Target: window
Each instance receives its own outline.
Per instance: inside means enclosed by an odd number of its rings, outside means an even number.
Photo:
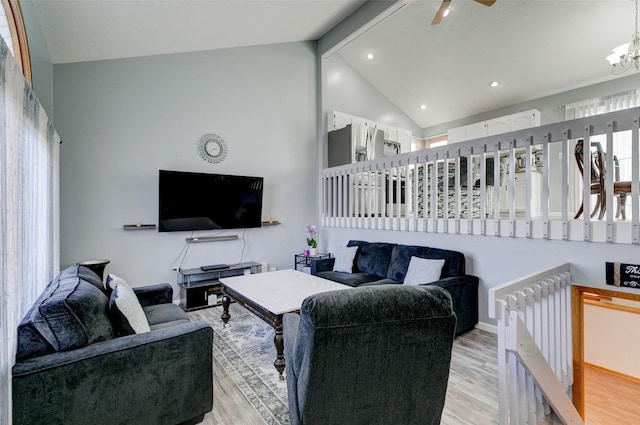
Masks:
[[[25,78],[31,86],[32,83],[31,68],[27,38],[23,19],[20,7],[17,0],[2,0],[2,10],[0,10],[0,33],[12,52]]]
[[[435,147],[447,145],[448,139],[448,134],[444,134],[442,135],[430,137],[425,139],[425,146],[429,148],[433,148]]]

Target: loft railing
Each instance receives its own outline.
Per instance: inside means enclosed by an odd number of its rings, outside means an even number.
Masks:
[[[322,175],[322,225],[330,227],[338,227],[433,232],[624,243],[640,244],[639,172],[640,168],[639,135],[640,107],[626,110],[486,137],[459,143],[325,169]],[[614,152],[616,144],[631,143],[631,159],[625,165],[631,167],[631,188],[626,198],[626,219],[617,216],[618,195],[614,191],[615,172],[605,173],[604,185],[606,209],[602,219],[592,218],[590,213],[596,205],[595,198],[591,193],[591,161],[584,161],[584,173],[580,174],[574,154],[575,142],[581,138],[586,146],[590,146],[597,136],[605,152]],[[614,170],[614,155],[605,155],[606,170]],[[574,218],[583,200],[585,212],[578,219]]]

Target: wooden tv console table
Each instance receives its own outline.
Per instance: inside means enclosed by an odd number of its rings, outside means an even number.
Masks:
[[[200,267],[188,269],[181,269],[177,270],[180,288],[180,305],[185,311],[189,311],[219,305],[221,304],[221,287],[220,278],[226,277],[243,275],[246,273],[260,273],[261,264],[254,262],[237,263],[224,268],[203,271]]]

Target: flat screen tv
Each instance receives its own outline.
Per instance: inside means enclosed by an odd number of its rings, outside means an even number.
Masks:
[[[255,177],[214,174],[159,170],[159,232],[203,230],[253,228],[261,226],[263,186],[263,177]]]

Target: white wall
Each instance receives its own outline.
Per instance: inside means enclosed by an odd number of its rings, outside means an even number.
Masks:
[[[156,230],[125,231],[122,224],[157,223],[158,205],[158,169],[260,176],[265,181],[263,217],[282,221],[282,225],[247,230],[242,241],[243,231],[225,231],[221,234],[238,234],[242,240],[192,244],[182,267],[192,267],[207,264],[246,261],[266,262],[279,268],[292,267],[294,253],[302,251],[305,245],[303,225],[313,224],[317,213],[317,174],[316,115],[317,111],[315,43],[291,43],[286,44],[130,59],[54,65],[55,126],[64,141],[61,147],[61,267],[83,260],[104,258],[112,260],[106,271],[119,274],[136,286],[163,281],[175,283],[176,277],[170,268],[183,249],[190,232],[160,233]],[[227,159],[216,166],[203,161],[196,152],[196,142],[204,133],[217,133],[225,139],[229,148]],[[202,231],[195,234],[206,235],[215,233]]]
[[[53,120],[53,101],[52,78],[53,68],[45,41],[34,10],[32,0],[20,0],[20,6],[27,34],[32,72],[32,87],[37,96],[39,101],[46,111],[48,116]]]
[[[326,121],[326,113],[336,110],[347,114],[365,118],[369,120],[383,123],[412,131],[413,135],[420,136],[422,129],[385,96],[366,80],[337,54],[328,59],[323,61],[326,96],[323,100],[325,105],[331,109],[324,109]]]
[[[584,304],[584,361],[591,364],[635,378],[640,380],[640,364],[635,360],[635,355],[640,349],[640,339],[631,336],[640,326],[640,314],[603,307],[596,305]],[[614,303],[631,305],[637,309],[640,303],[614,299]]]
[[[445,133],[450,128],[471,124],[528,110],[535,109],[540,110],[542,125],[565,121],[565,105],[576,102],[620,92],[640,87],[640,73],[630,73],[613,80],[544,97],[517,104],[447,123],[441,124],[423,129],[422,133],[423,137],[433,136]]]

